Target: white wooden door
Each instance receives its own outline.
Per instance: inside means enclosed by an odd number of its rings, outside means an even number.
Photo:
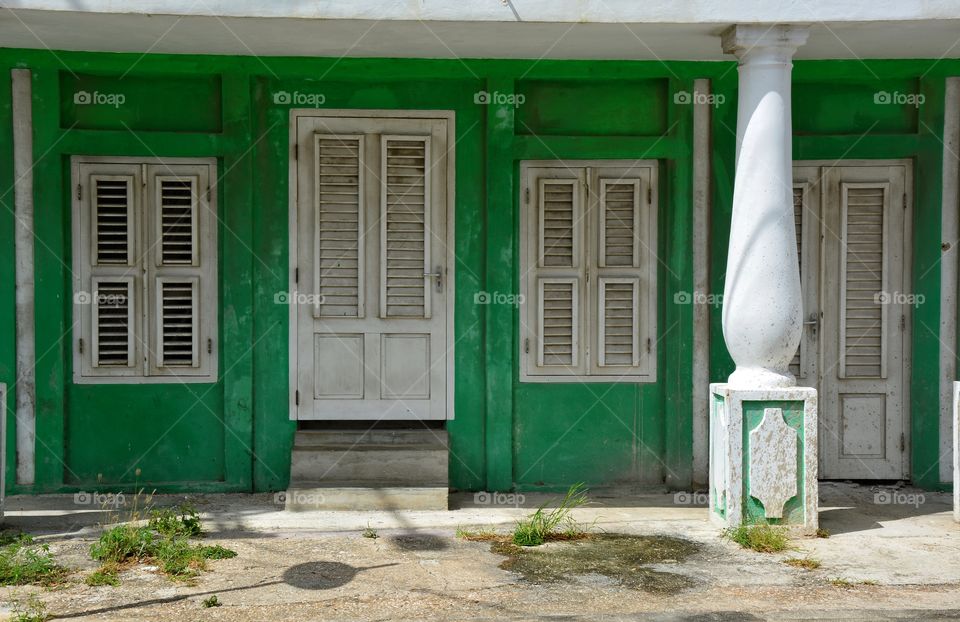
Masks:
[[[908,334],[910,306],[914,301],[909,290],[909,241],[911,169],[909,163],[882,161],[813,166],[798,163],[794,170],[795,211],[798,223],[805,324],[800,348],[792,366],[800,385],[816,387],[819,392],[819,435],[820,477],[824,479],[903,479],[909,475],[908,444],[909,426],[907,390],[909,377]]]
[[[305,116],[296,119],[297,249],[297,291],[290,294],[289,303],[295,307],[297,331],[296,410],[298,419],[345,420],[434,420],[447,418],[448,350],[447,298],[450,278],[447,270],[448,150],[448,120],[444,118]]]

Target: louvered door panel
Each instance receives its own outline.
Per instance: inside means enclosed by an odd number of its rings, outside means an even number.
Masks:
[[[600,267],[638,267],[640,256],[639,239],[640,193],[641,183],[640,179],[610,179],[602,178],[600,182],[600,236],[601,246],[598,261]]]
[[[196,177],[158,176],[156,180],[157,228],[157,239],[158,265],[182,265],[193,266],[198,264],[198,242],[197,235],[198,213],[198,181]]]
[[[599,302],[598,307],[599,329],[599,347],[598,364],[602,367],[637,367],[640,362],[639,327],[639,280],[630,278],[601,278],[599,282]]]
[[[316,136],[315,207],[316,229],[315,240],[315,291],[319,295],[315,309],[317,317],[364,317],[364,212],[363,189],[364,178],[363,135],[330,135],[320,134]]]
[[[540,179],[538,195],[539,203],[539,245],[538,260],[541,267],[553,268],[560,267],[577,267],[579,263],[579,238],[577,231],[579,224],[579,194],[576,188],[578,180],[562,179]]]
[[[92,262],[94,266],[107,265],[130,265],[134,260],[135,222],[134,175],[91,175],[92,194],[92,224],[93,228],[92,253]]]
[[[886,295],[884,254],[886,231],[885,222],[889,193],[887,184],[841,184],[843,240],[841,248],[841,357],[839,373],[841,378],[886,378],[885,355],[886,312],[883,302]]]
[[[804,187],[795,185],[793,188],[792,195],[796,236],[797,255],[799,259],[799,264],[801,268],[801,283],[803,283],[804,275],[802,272],[803,258],[803,233]],[[791,362],[789,368],[796,378],[804,378],[804,371],[802,365],[801,353],[802,349],[799,345],[798,349]]]
[[[426,136],[408,136],[384,135],[381,139],[381,273],[380,305],[381,318],[429,318],[431,314],[429,282],[425,274],[431,272],[429,251],[430,195],[430,138]]]
[[[199,280],[195,278],[180,279],[176,278],[157,278],[157,322],[158,338],[157,365],[163,367],[196,367],[199,359],[198,336],[199,331],[198,320]]]
[[[109,277],[92,279],[92,294],[91,298],[93,334],[92,345],[92,361],[94,366],[100,368],[128,368],[136,365],[136,344],[133,330],[135,323],[135,306],[133,302],[134,288],[134,277]]]
[[[579,324],[579,296],[577,279],[544,278],[538,280],[538,324],[541,328],[541,338],[538,343],[537,362],[540,367],[560,366],[569,368],[579,364],[578,328]]]

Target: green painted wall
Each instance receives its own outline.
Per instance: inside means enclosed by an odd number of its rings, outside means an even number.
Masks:
[[[288,106],[274,103],[278,91],[323,94],[326,108],[449,109],[456,111],[456,341],[456,419],[451,422],[451,485],[463,489],[558,489],[578,480],[591,485],[645,482],[687,487],[691,480],[692,305],[672,304],[675,293],[692,290],[691,172],[692,106],[674,102],[675,93],[692,90],[694,78],[712,78],[715,91],[726,98],[713,117],[714,214],[710,254],[713,291],[721,291],[733,174],[736,70],[733,63],[254,58],[109,54],[1,50],[0,65],[33,70],[37,282],[37,481],[32,492],[144,486],[165,490],[276,490],[287,485],[294,426],[287,418],[287,308],[274,304],[274,293],[287,289]],[[74,155],[217,156],[220,175],[221,380],[215,384],[77,387],[71,383],[71,334],[69,156]],[[645,385],[602,383],[551,385],[518,383],[518,310],[508,305],[474,305],[476,291],[518,291],[518,170],[521,159],[656,158],[661,165],[658,383]],[[806,115],[794,149],[796,157],[917,157],[917,236],[939,232],[939,136],[942,124],[942,80],[957,64],[945,61],[921,77],[930,63],[870,62],[887,91],[915,84],[930,97],[918,113],[884,110],[855,115],[824,103],[834,92],[829,84],[873,88],[858,62],[796,63],[797,83],[828,84],[797,95],[795,116]],[[914,328],[914,470],[918,483],[936,485],[936,338]],[[0,194],[0,332],[13,336],[13,195]],[[939,275],[930,268],[938,251],[916,245],[916,288],[928,298],[914,320],[937,326]],[[13,185],[9,70],[0,73],[0,188]],[[712,315],[711,378],[724,379],[732,367],[721,341],[718,308]],[[125,95],[124,106],[76,106],[75,90]],[[0,340],[0,380],[14,384],[14,343]],[[524,104],[476,104],[473,97],[479,91],[525,95]],[[14,469],[12,391],[8,400],[8,469]]]

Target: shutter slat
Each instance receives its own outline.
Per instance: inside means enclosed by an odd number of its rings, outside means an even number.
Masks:
[[[639,259],[640,255],[638,226],[640,205],[640,179],[600,179],[601,233],[601,247],[598,255],[600,267],[639,267]]]
[[[540,224],[539,247],[539,265],[543,267],[573,267],[577,266],[576,247],[576,180],[562,179],[541,179],[539,190],[539,220]]]
[[[884,291],[884,223],[887,201],[885,185],[872,187],[843,184],[844,239],[841,248],[844,266],[842,274],[844,293],[841,302],[843,309],[842,360],[840,378],[879,378],[885,375],[883,355],[884,313],[880,296]]]
[[[95,175],[91,178],[93,190],[94,265],[130,265],[133,253],[133,191],[134,185],[132,176],[99,176]]]
[[[160,348],[159,349],[160,367],[193,367],[198,365],[198,318],[196,317],[198,301],[198,282],[195,278],[180,280],[169,278],[158,279]]]
[[[158,176],[157,183],[159,221],[159,231],[160,265],[195,265],[197,260],[198,185],[196,177],[181,178],[177,177]]]
[[[318,302],[315,308],[318,317],[363,317],[363,197],[362,190],[364,167],[362,155],[363,137],[355,135],[346,136],[317,134],[316,139],[316,244],[316,286]]]
[[[132,292],[133,281],[131,277],[93,279],[93,326],[95,337],[92,356],[93,364],[97,367],[128,367],[134,364],[134,346],[132,332],[133,313]]]
[[[381,316],[386,317],[429,317],[427,281],[423,274],[429,271],[429,198],[429,137],[382,136],[381,187],[381,235],[382,270],[381,283]]]
[[[578,362],[578,343],[576,330],[578,311],[578,288],[576,279],[540,279],[538,283],[539,296],[538,323],[541,328],[541,335],[538,348],[538,365],[542,367],[549,366],[562,366],[569,367],[576,366]]]
[[[802,186],[794,186],[792,195],[795,226],[795,231],[797,254],[801,268],[801,283],[803,282],[802,265],[803,252],[802,227],[804,215],[803,211],[804,207],[804,190]],[[801,378],[804,376],[801,359],[800,345],[791,362],[789,368],[796,378]]]
[[[599,320],[599,349],[598,366],[603,367],[636,367],[640,362],[639,341],[639,279],[627,278],[601,278],[599,282],[598,296]]]

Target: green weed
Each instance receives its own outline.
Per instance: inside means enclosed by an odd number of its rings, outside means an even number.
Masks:
[[[530,516],[519,521],[513,531],[512,542],[519,546],[539,546],[548,540],[567,539],[575,539],[586,535],[586,529],[581,525],[575,522],[570,514],[573,509],[587,503],[587,492],[581,482],[570,487],[566,494],[557,507],[546,511],[546,504],[542,505]]]

